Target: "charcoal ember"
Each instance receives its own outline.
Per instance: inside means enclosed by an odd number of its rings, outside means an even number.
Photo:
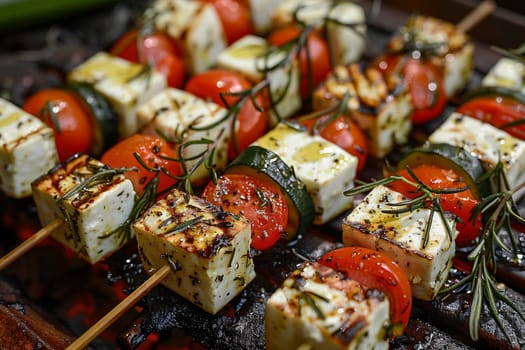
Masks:
[[[419,349],[432,350],[440,350],[444,349],[451,350],[469,350],[473,348],[453,338],[448,334],[435,326],[416,317],[412,317],[403,335],[393,339],[390,343],[390,350],[397,350]]]
[[[507,338],[491,315],[487,307],[483,308],[480,318],[479,340],[476,342],[471,340],[469,334],[469,317],[472,294],[463,292],[454,294],[439,294],[432,302],[415,301],[415,309],[418,316],[427,321],[441,328],[463,342],[476,348],[491,349],[521,349],[525,348],[525,329],[523,326],[523,321],[517,313],[509,306],[501,301],[496,301],[499,319],[509,338]],[[521,312],[525,312],[525,296],[509,288],[505,288],[502,293],[505,297],[512,301]]]
[[[49,315],[45,314],[45,312],[27,298],[21,294],[19,290],[4,280],[0,281],[0,325],[0,343],[2,349],[63,349],[75,339],[68,330]]]

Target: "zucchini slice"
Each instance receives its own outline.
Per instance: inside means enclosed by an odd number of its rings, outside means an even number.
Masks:
[[[487,96],[497,96],[506,97],[514,100],[522,104],[525,104],[525,95],[520,92],[520,91],[506,87],[498,86],[483,86],[469,92],[461,99],[461,103],[465,103],[473,99],[480,98]]]
[[[303,182],[296,177],[293,171],[278,155],[271,151],[259,146],[250,146],[243,152],[225,169],[225,173],[246,174],[253,176],[261,176],[274,182],[281,188],[285,195],[289,210],[289,216],[287,228],[287,239],[292,239],[298,235],[304,233],[312,224],[314,216],[314,207],[313,202],[307,191]]]
[[[109,102],[106,98],[95,90],[87,83],[69,83],[68,88],[72,90],[85,104],[90,112],[92,118],[94,130],[94,138],[91,149],[89,153],[94,157],[98,157],[118,140],[118,116]]]
[[[481,177],[486,173],[482,163],[479,159],[468,152],[463,148],[443,143],[436,144],[427,144],[413,149],[404,155],[397,165],[397,170],[401,170],[407,166],[414,167],[421,164],[434,164],[445,169],[451,169],[461,176],[471,191],[475,198],[479,199],[483,198],[490,193],[488,183],[479,181]]]

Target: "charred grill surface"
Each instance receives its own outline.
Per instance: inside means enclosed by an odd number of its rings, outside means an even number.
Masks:
[[[209,315],[162,286],[158,286],[142,300],[143,313],[126,327],[121,327],[118,343],[121,348],[136,349],[152,333],[160,333],[168,337],[176,329],[182,329],[208,349],[264,349],[264,304],[270,294],[295,267],[305,259],[314,260],[340,243],[340,221],[336,220],[327,226],[315,229],[311,234],[296,242],[286,243],[255,257],[257,277],[242,294],[216,316]],[[118,38],[148,1],[122,1],[117,6],[54,26],[27,30],[4,37],[0,46],[0,80],[2,93],[20,105],[28,95],[40,89],[61,84],[64,74],[73,66],[100,50],[106,50]],[[468,306],[471,302],[469,293],[437,298],[434,302],[416,302],[412,317],[405,334],[391,342],[391,349],[514,349],[525,348],[525,329],[515,313],[502,303],[498,303],[504,325],[511,338],[510,343],[499,330],[485,308],[481,318],[480,342],[474,343],[468,337]],[[49,334],[48,342],[56,348],[64,348],[53,342],[71,340],[70,336],[60,331],[48,333],[49,321],[32,313],[30,304],[23,300],[7,285],[0,281],[0,324],[4,321],[28,327],[26,335],[33,331],[39,334]],[[124,282],[127,294],[147,279],[136,250],[136,244],[132,243],[107,260],[109,271],[106,283]],[[384,44],[394,28],[404,21],[406,13],[389,10],[372,18],[366,56],[371,59],[382,53]],[[1,197],[0,206],[2,217],[2,254],[16,244],[14,221],[28,221],[33,209],[27,202],[15,202]],[[498,278],[510,287],[504,292],[521,310],[525,310],[525,269],[513,267],[506,263],[502,252],[502,262],[499,266]],[[9,271],[28,285],[33,281],[44,283],[40,276],[29,276],[23,272],[30,268],[17,267]],[[473,84],[479,81],[483,69],[494,63],[494,55],[488,55],[486,46],[481,45],[482,68],[473,79]],[[19,346],[8,337],[14,334],[2,325],[0,333],[0,343]],[[57,278],[66,276],[62,266],[45,266]],[[58,302],[57,291],[49,292],[50,287],[43,284],[39,288],[41,294],[54,294],[53,302]],[[377,177],[377,169],[367,169],[362,178]],[[430,126],[420,131],[422,140],[435,125]],[[46,347],[42,337],[30,344]],[[520,245],[524,250],[525,240],[521,236]],[[73,327],[78,335],[82,332],[81,328]],[[34,322],[26,319],[34,314]],[[452,104],[445,114],[454,109]],[[511,47],[501,42],[501,46]]]

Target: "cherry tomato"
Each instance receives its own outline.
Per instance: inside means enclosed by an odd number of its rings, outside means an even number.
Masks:
[[[403,328],[407,326],[410,316],[412,308],[412,299],[410,283],[406,274],[400,266],[389,257],[379,252],[365,248],[359,247],[345,247],[338,248],[327,253],[320,258],[319,262],[345,274],[349,277],[359,282],[366,288],[380,290],[388,297],[390,304],[390,319],[393,324],[402,324]],[[402,330],[399,330],[399,334],[395,333],[396,336],[401,334]]]
[[[411,121],[415,124],[420,124],[428,122],[438,117],[444,109],[447,99],[442,76],[440,72],[430,60],[420,59],[416,59],[409,57],[398,55],[391,55],[378,58],[372,65],[382,71],[384,75],[395,74],[400,73],[411,95],[411,101],[414,108]]]
[[[90,112],[86,109],[78,97],[69,91],[60,89],[44,89],[30,96],[21,107],[27,112],[37,117],[42,120],[54,130],[55,141],[60,162],[63,162],[76,153],[89,153],[93,142],[94,137]]]
[[[215,8],[222,24],[225,32],[228,44],[232,44],[232,43],[246,35],[252,34],[254,33],[254,29],[251,18],[250,10],[248,6],[241,1],[235,0],[199,0],[199,1],[212,4]]]
[[[203,198],[216,205],[220,206],[226,211],[243,215],[251,222],[252,236],[252,241],[251,246],[256,249],[263,250],[270,248],[277,242],[286,228],[288,219],[288,206],[284,195],[280,189],[274,184],[257,177],[240,174],[227,174],[218,178],[217,184],[210,182],[206,187],[202,195]]]
[[[308,98],[311,94],[312,89],[324,80],[331,69],[331,64],[329,47],[326,41],[321,35],[313,31],[308,34],[306,46],[301,48],[299,55],[301,75],[301,94],[304,99]],[[274,46],[279,46],[289,42],[299,37],[303,30],[298,27],[285,27],[271,33],[268,38],[268,42]]]
[[[137,29],[131,29],[122,36],[113,46],[110,50],[110,53],[130,61],[145,64],[153,64],[154,68],[166,77],[168,86],[176,88],[182,87],[185,77],[185,68],[180,51],[169,36],[161,32],[156,32],[152,34],[143,34]]]
[[[231,71],[220,69],[213,69],[191,76],[185,86],[185,90],[201,98],[208,99],[221,106],[226,107],[224,102],[221,98],[221,93],[225,94],[235,92],[245,91],[252,87],[251,83],[239,74]],[[237,148],[236,150],[233,138],[231,138],[228,150],[229,160],[233,159],[253,142],[263,135],[268,130],[268,119],[266,113],[258,109],[254,104],[251,98],[247,98],[242,104],[237,117],[237,121],[235,127]],[[230,106],[235,104],[239,97],[231,95],[223,95]],[[260,109],[264,106],[264,99],[262,95],[256,95],[256,103]]]
[[[365,166],[368,155],[368,149],[367,140],[365,134],[356,123],[347,116],[341,115],[320,130],[320,135],[324,138],[339,146],[358,158],[358,165],[357,172],[361,171]],[[312,118],[301,121],[301,124],[307,127],[311,132],[317,119]]]
[[[470,190],[466,190],[461,192],[455,193],[440,194],[440,202],[443,210],[451,212],[457,216],[458,220],[456,227],[459,233],[456,239],[457,246],[466,246],[481,234],[481,215],[473,221],[471,212],[479,201],[475,198]],[[411,169],[419,180],[431,188],[436,189],[454,189],[466,187],[466,184],[455,171],[441,168],[435,165],[421,164]],[[392,189],[403,194],[409,198],[414,198],[422,194],[413,187],[413,186],[402,181],[397,181],[389,185]],[[411,180],[414,180],[407,170],[403,169],[397,174]]]
[[[525,105],[509,97],[495,96],[482,96],[468,101],[464,104],[458,107],[457,112],[475,118],[499,128],[520,139],[525,140]],[[522,123],[509,127],[502,127],[507,124],[522,121]]]
[[[113,168],[128,167],[136,167],[139,171],[130,171],[125,173],[126,177],[132,181],[137,195],[141,195],[149,181],[156,175],[156,171],[151,171],[143,167],[133,154],[137,152],[142,161],[150,168],[165,169],[168,174],[175,176],[179,176],[183,173],[180,164],[176,161],[163,158],[163,157],[176,158],[178,157],[167,142],[156,136],[140,134],[134,134],[124,139],[123,139],[106,151],[101,157],[101,161]],[[167,175],[161,171],[158,188],[158,193],[175,184],[176,180]]]

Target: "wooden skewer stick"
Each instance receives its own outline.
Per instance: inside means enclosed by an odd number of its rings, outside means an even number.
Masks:
[[[65,222],[60,218],[56,218],[48,224],[42,228],[30,237],[0,259],[0,272],[21,256],[28,252],[32,248],[41,241],[48,236]]]
[[[127,310],[133,306],[145,295],[168,276],[171,270],[168,265],[165,265],[152,275],[141,285],[90,328],[66,348],[66,350],[79,350],[83,349],[110,325],[127,311]]]
[[[471,12],[460,21],[457,25],[457,29],[463,32],[467,32],[473,28],[496,9],[496,5],[495,1],[490,0],[486,0],[481,3]]]

